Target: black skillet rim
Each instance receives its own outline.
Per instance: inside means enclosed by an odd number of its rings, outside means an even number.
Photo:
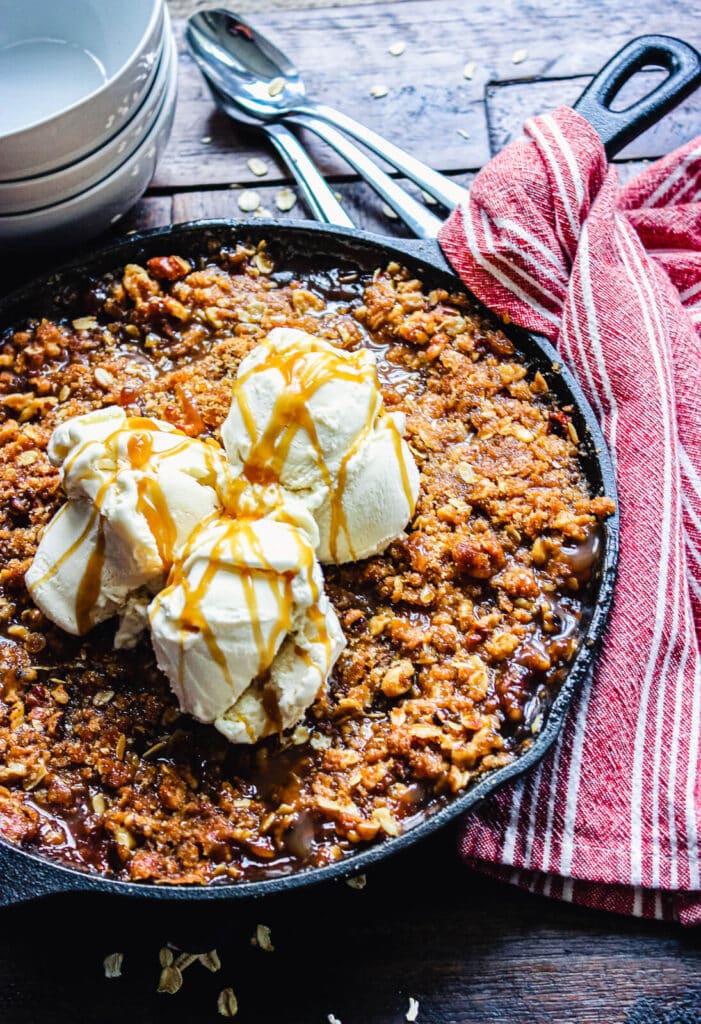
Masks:
[[[585,682],[602,643],[613,596],[619,548],[619,512],[614,467],[596,417],[578,383],[548,340],[511,325],[499,325],[529,363],[548,363],[554,372],[547,375],[554,390],[563,392],[586,431],[581,444],[586,475],[595,492],[604,493],[616,502],[616,512],[603,523],[604,537],[597,598],[571,667],[547,714],[544,726],[526,751],[509,764],[482,776],[473,786],[402,835],[382,841],[330,865],[299,870],[292,873],[249,882],[180,886],[130,882],[73,868],[17,846],[0,836],[0,870],[13,892],[0,897],[0,903],[15,903],[53,893],[74,891],[108,893],[145,899],[204,901],[263,896],[336,879],[347,878],[423,839],[481,802],[494,791],[541,760],[561,729],[575,693]],[[420,273],[432,278],[452,278],[451,286],[472,295],[450,268],[434,241],[387,238],[354,229],[331,227],[313,222],[199,220],[132,234],[64,265],[0,299],[0,329],[30,315],[19,311],[27,301],[38,307],[66,278],[80,280],[156,253],[161,240],[189,252],[203,252],[208,245],[245,238],[287,243],[310,258],[324,238],[331,239],[335,250],[328,255],[362,262],[361,257],[377,253],[377,267],[391,259],[410,260]],[[471,296],[480,308],[494,317],[478,300]],[[306,234],[311,247],[301,248]]]

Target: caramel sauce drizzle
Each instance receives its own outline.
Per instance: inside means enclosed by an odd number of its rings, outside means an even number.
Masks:
[[[94,509],[87,525],[80,535],[35,585],[36,590],[50,580],[86,540],[99,516],[96,545],[88,560],[76,594],[76,623],[81,634],[90,630],[92,612],[100,591],[105,559],[104,521],[101,515],[107,493],[121,472],[128,469],[144,473],[137,482],[136,512],[144,517],[166,571],[171,568],[177,537],[177,529],[158,479],[158,472],[164,462],[182,453],[194,441],[184,435],[181,441],[174,432],[164,430],[154,421],[144,417],[131,417],[119,422],[118,427],[102,441],[88,440],[78,447],[63,464],[63,480],[71,475],[77,462],[91,445],[98,445],[101,453],[114,462],[115,468],[103,482],[93,501]],[[200,482],[216,488],[217,478],[214,449],[203,445],[206,473]],[[157,432],[178,439],[177,443],[164,451],[154,451],[154,436]],[[95,472],[89,464],[83,473],[73,478],[78,485]],[[126,436],[126,460],[122,450],[122,441]]]
[[[152,618],[166,594],[179,586],[183,594],[183,606],[180,616],[178,675],[180,687],[184,688],[186,638],[193,633],[200,634],[213,661],[232,690],[237,689],[235,678],[205,613],[204,602],[217,573],[223,572],[241,581],[247,613],[258,657],[257,679],[269,671],[282,640],[292,630],[293,582],[299,570],[303,571],[312,594],[313,603],[308,613],[326,650],[327,661],[331,661],[331,641],[327,633],[325,616],[319,607],[321,590],[314,576],[315,557],[312,548],[296,528],[291,533],[297,548],[297,562],[300,568],[281,573],[266,558],[261,540],[254,527],[266,510],[254,508],[243,514],[238,508],[238,500],[249,486],[237,480],[233,488],[225,515],[215,513],[200,525],[193,534],[181,559],[173,565],[166,589],[154,598]],[[215,524],[221,524],[220,533],[207,556],[207,564],[195,585],[191,582],[184,567],[200,541]],[[277,606],[277,615],[267,640],[263,633],[257,591],[262,581],[269,587]],[[267,681],[262,683],[261,698],[267,716],[279,732],[281,713],[275,688]],[[235,716],[242,722],[252,743],[257,738],[250,724],[241,713]],[[296,646],[308,665],[312,664],[309,653]],[[287,522],[283,512],[277,521]]]
[[[242,472],[250,482],[263,484],[279,482],[293,441],[298,431],[304,430],[313,448],[315,461],[323,481],[329,492],[331,505],[330,549],[333,560],[338,561],[338,537],[344,533],[351,556],[355,558],[343,502],[349,462],[358,451],[372,430],[378,417],[385,414],[375,365],[363,362],[363,351],[331,353],[313,337],[271,355],[262,366],[257,366],[238,377],[233,390],[233,395],[251,442],[251,448]],[[364,423],[351,442],[342,460],[335,480],[325,460],[308,404],[322,386],[337,380],[358,384],[371,384],[373,389]],[[254,417],[245,393],[245,384],[255,374],[270,368],[276,369],[283,378],[284,386],[276,401],[264,432],[259,437]],[[395,449],[401,469],[403,487],[410,513],[414,512],[414,502],[401,445],[402,439],[391,418],[387,417],[392,431]]]

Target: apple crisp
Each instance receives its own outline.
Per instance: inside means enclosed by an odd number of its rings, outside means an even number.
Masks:
[[[591,606],[602,520],[614,510],[610,498],[590,494],[578,455],[579,440],[567,408],[559,408],[542,373],[530,371],[505,334],[464,295],[430,290],[395,263],[370,275],[350,266],[311,271],[275,258],[262,243],[229,248],[195,259],[165,254],[90,282],[65,319],[34,321],[3,334],[0,358],[0,832],[12,842],[84,869],[135,881],[185,883],[258,879],[336,861],[362,846],[405,831],[461,792],[478,776],[512,760],[528,746],[567,672]],[[383,554],[360,562],[324,567],[325,586],[348,640],[327,688],[295,730],[252,746],[232,746],[217,731],[182,715],[145,637],[134,651],[113,650],[114,621],[99,626],[80,639],[53,626],[31,602],[23,582],[43,529],[65,498],[45,451],[53,429],[66,419],[106,405],[120,405],[132,416],[158,417],[194,437],[219,439],[239,361],[274,327],[296,327],[350,350],[365,345],[375,351],[385,406],[407,415],[406,438],[422,475],[418,503],[406,533]]]

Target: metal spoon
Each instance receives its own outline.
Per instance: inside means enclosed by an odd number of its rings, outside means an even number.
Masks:
[[[224,93],[219,90],[208,77],[204,77],[218,106],[234,120],[259,129],[266,133],[272,143],[291,170],[297,181],[301,192],[314,218],[318,221],[344,227],[354,227],[352,220],[341,206],[330,187],[293,133],[280,124],[263,122],[258,119],[248,117],[239,110]]]
[[[259,120],[274,121],[293,115],[305,115],[333,124],[370,149],[405,176],[449,208],[462,202],[466,194],[464,189],[345,114],[325,105],[307,99],[304,84],[297,69],[285,55],[235,13],[220,9],[213,9],[196,13],[187,20],[186,37],[191,50],[203,62],[217,63],[226,72],[226,91],[230,97],[235,95],[238,106]]]
[[[239,107],[235,97],[228,96],[225,88],[226,80],[221,74],[221,69],[211,60],[205,63],[195,54],[195,58],[218,105],[233,119],[247,125],[254,125],[267,132],[282,154],[286,158],[317,218],[329,223],[340,223],[336,212],[333,220],[318,216],[317,211],[324,196],[325,214],[330,212],[328,195],[338,207],[327,185],[295,137],[277,122],[264,122],[253,118]],[[416,200],[376,165],[356,146],[330,125],[300,115],[290,119],[316,133],[354,167],[406,224],[417,237],[436,238],[443,222]],[[310,166],[313,170],[315,183],[311,184],[308,179]],[[321,192],[317,179],[322,180],[324,188]]]

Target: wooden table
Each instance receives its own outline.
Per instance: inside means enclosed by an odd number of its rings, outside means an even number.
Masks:
[[[412,996],[419,1000],[419,1024],[526,1024],[701,1023],[701,935],[676,927],[615,917],[537,898],[469,872],[457,857],[455,832],[449,830],[372,872],[363,892],[340,884],[256,904],[215,906],[197,919],[113,900],[59,898],[0,914],[0,1021],[4,1024],[137,1024],[215,1021],[219,989],[231,984],[238,995],[240,1021],[270,1024],[325,1024],[330,1013],[345,1024],[401,1024]],[[701,45],[701,28],[690,3],[679,0],[619,0],[615,5],[601,0],[502,0],[497,4],[419,0],[326,9],[259,12],[263,4],[246,0],[253,20],[295,58],[313,93],[333,102],[462,182],[469,182],[477,169],[518,130],[525,116],[574,99],[595,70],[626,41],[641,32],[668,32]],[[181,47],[180,98],[174,134],[150,192],[120,228],[120,232],[202,217],[239,217],[239,188],[254,186],[269,210],[288,176],[257,137],[242,134],[213,111],[204,86]],[[187,969],[183,989],[175,997],[156,993],[159,947],[170,938],[190,945],[202,937],[218,947],[223,965],[216,975],[195,963]],[[635,174],[641,164],[691,137],[698,130],[701,100],[694,97],[621,155],[621,175]],[[321,146],[310,146],[358,225],[389,234],[402,232],[397,222],[386,217],[372,194]],[[122,979],[104,979],[101,959],[112,951],[125,953]],[[275,951],[267,954],[249,943],[258,922],[270,925]],[[270,166],[267,176],[256,179],[246,164],[251,156],[263,156]],[[23,276],[53,256],[37,253],[17,272]],[[388,87],[387,97],[372,100],[369,89],[380,82]],[[407,43],[402,57],[389,56],[388,47],[397,40]],[[475,61],[473,80],[463,78],[463,66]],[[301,201],[285,217],[303,217]],[[513,63],[514,51],[526,49],[527,59]],[[181,12],[191,0],[173,0]],[[277,0],[288,9],[295,0]]]

